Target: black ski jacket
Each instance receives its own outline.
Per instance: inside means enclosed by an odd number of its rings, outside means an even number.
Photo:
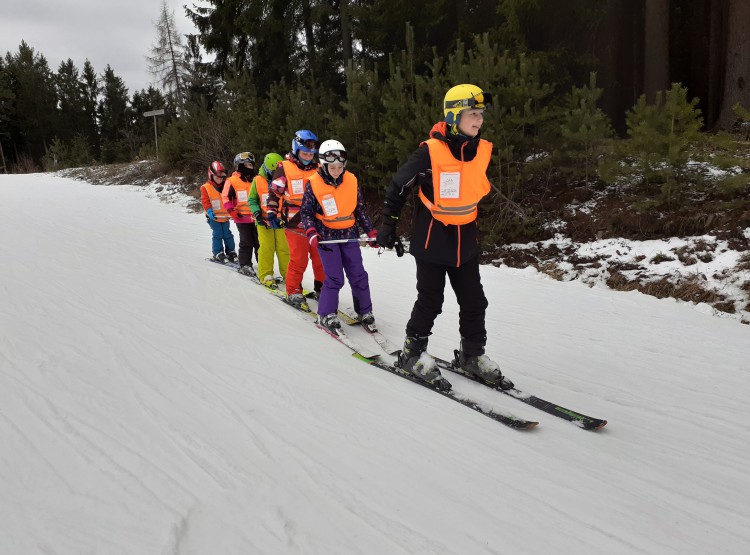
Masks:
[[[416,258],[428,262],[456,267],[475,258],[479,254],[477,226],[476,221],[461,225],[447,225],[433,218],[431,211],[416,197],[409,252]],[[408,161],[397,170],[386,193],[384,215],[398,217],[404,205],[413,191],[421,190],[430,201],[434,202],[431,160],[427,144],[423,144],[413,152]],[[447,143],[454,157],[458,160],[471,161],[475,157],[479,141],[479,136],[472,138],[460,135],[448,134],[445,122],[438,122],[431,130],[430,137],[441,140]]]

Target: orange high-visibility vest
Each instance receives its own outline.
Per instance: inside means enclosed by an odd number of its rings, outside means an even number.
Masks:
[[[226,210],[223,203],[222,194],[218,191],[209,180],[201,186],[206,192],[209,198],[214,213],[214,217],[217,222],[225,222],[230,219],[230,215]]]
[[[225,184],[222,193],[222,198],[224,202],[228,202],[229,186],[233,187],[235,191],[237,199],[237,204],[234,209],[238,216],[252,216],[252,211],[248,203],[248,201],[251,183],[242,180],[239,172],[234,172],[230,177],[225,180]]]
[[[269,183],[267,179],[261,175],[257,175],[254,179],[254,182],[259,199],[260,208],[265,218],[267,215],[268,206],[269,190]]]
[[[322,221],[325,226],[334,229],[344,229],[351,228],[355,222],[354,212],[357,205],[357,179],[352,173],[345,171],[341,184],[336,187],[327,184],[321,176],[317,173],[309,179],[314,194],[319,204],[323,210],[325,214],[315,214],[316,218]]]
[[[424,142],[428,145],[432,168],[434,202],[430,202],[420,188],[419,197],[426,207],[431,211],[433,217],[444,224],[460,225],[476,220],[478,202],[489,193],[491,187],[486,173],[491,157],[492,143],[480,138],[475,158],[470,161],[461,161],[456,159],[445,142],[437,139],[430,139]]]
[[[317,164],[311,163],[312,168],[308,170],[302,170],[293,162],[285,160],[282,163],[286,180],[286,188],[284,196],[285,205],[290,209],[289,218],[298,212],[304,193],[304,189],[305,183],[309,178],[317,173]]]

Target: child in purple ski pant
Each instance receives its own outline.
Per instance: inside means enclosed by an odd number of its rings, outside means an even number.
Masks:
[[[341,327],[337,315],[340,289],[344,286],[344,275],[348,279],[352,292],[355,311],[359,314],[362,324],[374,326],[368,275],[364,268],[358,240],[360,227],[370,239],[367,243],[376,248],[375,239],[377,232],[365,210],[362,195],[354,175],[345,170],[347,156],[344,147],[339,141],[327,140],[322,143],[319,149],[319,170],[306,184],[300,212],[303,226],[312,247],[317,247],[324,268],[326,277],[320,295],[318,306],[319,324],[331,331]]]

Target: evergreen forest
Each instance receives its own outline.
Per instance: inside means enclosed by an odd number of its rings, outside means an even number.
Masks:
[[[213,0],[183,7],[195,30],[185,37],[176,32],[173,12],[162,3],[151,47],[144,52],[155,84],[133,93],[112,67],[94,68],[87,59],[80,68],[70,59],[53,68],[29,40],[0,59],[0,172],[26,172],[154,159],[162,170],[199,179],[212,159],[229,164],[237,151],[286,153],[295,129],[311,129],[322,139],[335,138],[346,144],[352,169],[373,199],[381,195],[395,170],[441,118],[444,91],[458,83],[473,83],[494,94],[496,103],[487,113],[483,134],[495,147],[490,175],[494,190],[483,229],[486,243],[537,239],[550,231],[549,222],[558,202],[584,202],[599,195],[628,206],[627,214],[614,210],[608,221],[574,220],[570,231],[583,239],[605,231],[630,237],[705,232],[722,219],[750,226],[748,205],[750,110],[750,2],[743,0],[414,0]],[[158,154],[154,142],[154,121],[142,113],[163,108],[165,115],[157,118]],[[670,213],[676,217],[660,220],[653,213]]]

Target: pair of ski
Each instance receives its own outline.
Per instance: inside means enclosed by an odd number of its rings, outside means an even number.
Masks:
[[[461,369],[456,360],[450,362],[433,356],[440,370],[448,371],[459,374],[471,380],[496,390],[554,416],[564,419],[585,430],[598,430],[607,424],[606,420],[588,416],[524,392],[517,388],[505,389],[493,385]],[[529,429],[534,427],[539,423],[525,420],[507,413],[500,413],[485,409],[469,399],[461,400],[457,399],[449,392],[445,392],[432,385],[416,378],[410,374],[394,366],[373,358],[364,356],[351,345],[346,345],[355,352],[355,357],[370,364],[407,378],[416,383],[428,387],[492,418],[517,429]],[[391,355],[398,355],[399,349],[377,331],[372,331],[366,328],[368,332],[383,349],[387,353]],[[348,325],[357,325],[359,322],[356,316],[345,310],[339,310],[340,320]],[[323,330],[330,334],[329,330]]]
[[[310,317],[314,317],[316,326],[339,341],[353,351],[353,356],[362,362],[386,371],[434,391],[492,419],[515,429],[523,430],[535,428],[539,422],[522,419],[512,414],[485,407],[475,401],[452,390],[445,390],[417,378],[410,373],[380,359],[378,354],[366,349],[355,342],[341,330],[334,332],[318,324],[315,314],[305,302],[302,306],[291,303],[282,291],[264,286],[265,290],[273,294],[283,302]],[[440,369],[460,374],[469,379],[494,389],[554,416],[564,419],[585,430],[598,430],[606,425],[608,421],[585,415],[527,393],[515,387],[507,390],[492,385],[462,370],[453,362],[434,357]],[[373,326],[362,326],[386,353],[393,356],[397,356],[400,350]],[[345,309],[340,309],[338,313],[339,319],[347,325],[360,325],[358,315]],[[256,283],[263,285],[256,277],[246,275]],[[220,263],[209,258],[213,262]]]

